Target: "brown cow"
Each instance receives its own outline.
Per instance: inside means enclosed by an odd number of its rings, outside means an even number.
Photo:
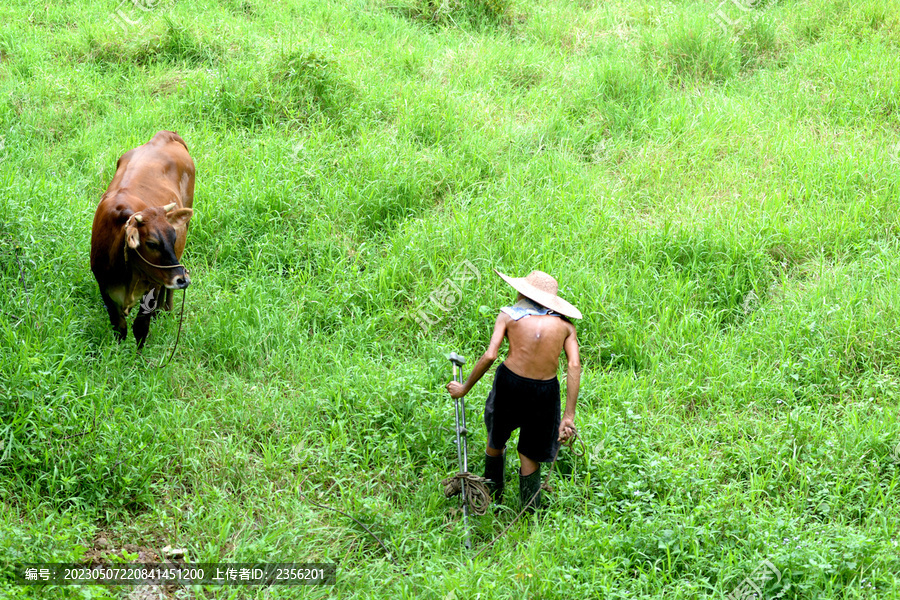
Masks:
[[[147,143],[127,152],[118,160],[116,173],[97,209],[93,223],[91,243],[91,267],[117,337],[120,341],[125,339],[127,332],[126,314],[140,301],[140,311],[132,326],[138,349],[142,348],[149,332],[149,323],[162,299],[167,310],[172,310],[173,290],[186,288],[190,283],[188,272],[179,262],[184,249],[188,222],[191,218],[195,179],[195,166],[181,137],[174,132],[160,131]]]

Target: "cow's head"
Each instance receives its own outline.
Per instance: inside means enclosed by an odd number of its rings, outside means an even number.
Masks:
[[[162,207],[150,207],[132,214],[128,219],[125,226],[126,246],[126,257],[130,248],[141,256],[135,260],[134,265],[160,284],[171,289],[184,289],[190,284],[190,277],[182,265],[174,268],[160,268],[152,266],[171,267],[179,264],[179,258],[184,247],[186,226],[193,213],[191,208],[176,208],[177,204],[173,203]]]

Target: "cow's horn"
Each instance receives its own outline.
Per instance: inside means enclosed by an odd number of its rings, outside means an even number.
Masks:
[[[138,223],[142,223],[143,222],[143,218],[141,214],[137,213],[135,213],[134,216],[134,220],[138,222]]]
[[[174,209],[177,205],[177,204],[173,202],[163,207],[166,213]]]

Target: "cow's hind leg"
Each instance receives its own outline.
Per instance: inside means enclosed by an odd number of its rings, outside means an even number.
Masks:
[[[101,296],[108,312],[109,318],[117,340],[121,342],[127,337],[127,322],[123,311],[112,299],[105,291],[101,289]]]

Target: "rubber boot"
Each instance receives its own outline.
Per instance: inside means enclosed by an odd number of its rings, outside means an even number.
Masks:
[[[485,461],[484,478],[491,480],[488,485],[493,503],[498,504],[502,502],[502,498],[505,485],[505,450],[501,455],[496,457],[485,454]]]
[[[519,484],[520,498],[523,508],[534,495],[534,499],[526,510],[530,513],[533,513],[541,507],[541,469],[539,465],[537,470],[526,476],[519,474]]]

